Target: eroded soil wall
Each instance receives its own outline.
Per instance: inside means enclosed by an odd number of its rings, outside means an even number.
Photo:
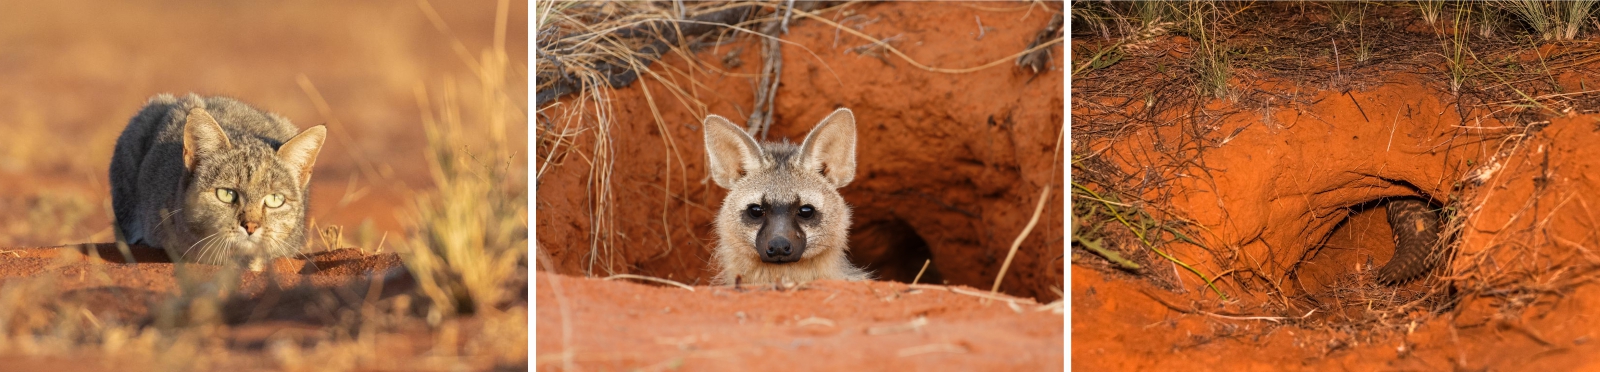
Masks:
[[[985,3],[984,8],[1012,8],[1008,11],[986,11],[963,4],[880,3],[852,5],[849,14],[822,13],[868,35],[886,39],[913,60],[932,67],[965,68],[1005,60],[1001,66],[965,73],[931,72],[824,23],[796,20],[784,37],[782,77],[768,140],[787,138],[798,143],[817,121],[837,107],[852,108],[858,121],[857,178],[840,191],[853,208],[852,260],[887,279],[910,280],[929,256],[933,278],[983,288],[991,286],[1014,239],[1028,222],[1045,185],[1054,185],[1035,229],[1022,244],[1000,290],[1016,295],[1054,301],[1064,270],[1062,163],[1055,147],[1063,129],[1063,72],[1058,64],[1038,74],[1014,68],[1010,60],[1051,20],[1049,11],[1019,3]],[[627,88],[609,91],[615,122],[609,129],[610,169],[591,164],[596,135],[575,136],[576,146],[538,179],[537,240],[558,273],[573,275],[641,274],[704,285],[713,273],[707,263],[715,242],[711,218],[727,192],[708,180],[700,124],[705,114],[718,114],[743,124],[748,116],[761,64],[759,44],[747,39],[699,50],[693,57],[707,70],[688,74],[691,63],[675,53],[652,65],[648,75]],[[608,176],[611,198],[600,198],[592,176]],[[546,113],[558,119],[572,103],[569,97]],[[608,218],[596,219],[590,211],[599,202],[611,210]],[[980,30],[973,20],[974,14],[988,27]],[[563,130],[541,125],[538,130]]]
[[[1302,99],[1316,104],[1238,113],[1217,122],[1213,139],[1194,163],[1200,166],[1184,170],[1196,176],[1176,179],[1171,190],[1173,211],[1204,227],[1200,235],[1209,248],[1186,246],[1174,250],[1174,256],[1208,274],[1234,271],[1218,283],[1229,291],[1245,293],[1279,289],[1280,281],[1330,236],[1331,231],[1351,215],[1353,207],[1391,197],[1421,197],[1439,204],[1452,199],[1452,189],[1471,163],[1480,163],[1493,156],[1497,144],[1484,136],[1460,135],[1461,118],[1452,105],[1429,93],[1431,89],[1414,78],[1364,91],[1312,93]],[[1170,143],[1188,134],[1165,128],[1139,132],[1112,142],[1089,142],[1090,151],[1108,151],[1112,159],[1145,159],[1162,157],[1160,143]],[[1205,283],[1187,272],[1176,276],[1185,288],[1199,290]],[[1499,126],[1497,120],[1487,117],[1478,122],[1484,128]],[[1122,164],[1125,172],[1143,172],[1137,165]]]

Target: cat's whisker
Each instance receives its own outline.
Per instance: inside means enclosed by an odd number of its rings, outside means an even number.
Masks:
[[[234,239],[230,239],[225,241],[219,242],[217,249],[213,252],[214,256],[212,261],[221,264],[229,264],[235,262],[238,242]]]
[[[172,216],[183,210],[182,208],[177,208],[166,214],[162,216],[160,220],[155,227],[152,228],[152,230],[159,229],[163,225],[164,225],[169,221]]]
[[[189,257],[189,252],[193,250],[195,246],[207,241],[212,238],[221,233],[220,231],[209,235],[198,240],[185,249],[182,255],[186,257]],[[206,250],[202,247],[202,253]]]
[[[220,250],[219,248],[222,241],[221,237],[213,239],[203,246],[200,258],[202,262],[213,263],[217,262],[214,258]]]
[[[226,236],[219,236],[209,240],[202,245],[198,255],[195,261],[210,264],[215,264],[219,263],[218,259],[218,255],[226,251],[226,244],[227,246]]]
[[[214,248],[211,253],[212,256],[210,262],[221,264],[226,264],[234,256],[237,251],[239,243],[239,237],[237,233],[230,233],[226,232],[218,239]]]
[[[294,256],[297,252],[292,245],[280,237],[286,237],[288,233],[277,233],[279,234],[267,235],[271,240],[273,244],[273,251],[287,257]],[[313,269],[320,272],[322,270],[315,264],[314,260],[308,259],[304,261],[313,266]]]
[[[221,245],[226,235],[222,236],[219,236],[209,241],[204,245],[202,247],[199,258],[201,262],[212,263],[218,262],[214,258],[221,249]],[[223,234],[226,232],[219,232],[218,235]]]

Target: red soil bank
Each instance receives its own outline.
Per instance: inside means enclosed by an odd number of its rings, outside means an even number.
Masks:
[[[1446,102],[1414,76],[1400,76],[1371,90],[1349,92],[1361,108],[1338,92],[1317,92],[1301,110],[1272,110],[1270,124],[1260,114],[1236,115],[1220,123],[1221,134],[1247,126],[1225,145],[1208,150],[1202,159],[1215,176],[1178,181],[1174,207],[1207,228],[1210,251],[1182,244],[1169,248],[1174,255],[1211,275],[1227,269],[1256,267],[1258,272],[1229,274],[1218,283],[1235,301],[1219,301],[1191,274],[1178,275],[1183,288],[1175,293],[1126,276],[1073,266],[1073,367],[1094,370],[1279,370],[1283,369],[1410,370],[1474,369],[1565,370],[1592,368],[1600,320],[1591,314],[1600,303],[1600,291],[1587,281],[1595,268],[1592,250],[1600,241],[1590,199],[1600,194],[1600,179],[1593,175],[1600,159],[1594,114],[1558,117],[1534,127],[1520,146],[1467,134],[1505,126],[1495,119],[1469,120],[1464,130],[1453,102]],[[1439,314],[1411,313],[1398,328],[1343,327],[1373,309],[1318,308],[1308,317],[1307,308],[1284,309],[1269,297],[1328,290],[1326,278],[1349,273],[1370,261],[1381,266],[1394,247],[1380,207],[1356,215],[1341,227],[1347,208],[1387,197],[1420,194],[1438,201],[1461,201],[1466,219],[1461,246],[1447,278],[1469,294],[1454,308]],[[1147,131],[1116,143],[1090,143],[1090,152],[1150,153],[1148,137],[1177,134]],[[1317,246],[1335,248],[1308,254]],[[1281,292],[1262,283],[1276,282]]]
[[[852,261],[878,272],[881,278],[910,281],[931,253],[932,271],[951,284],[990,287],[1014,239],[1028,221],[1044,185],[1055,185],[1036,228],[1019,250],[1000,291],[1047,301],[1055,300],[1064,273],[1061,166],[1053,152],[1063,126],[1063,72],[1058,65],[1038,76],[1004,65],[961,75],[922,70],[884,51],[851,51],[868,42],[845,33],[835,38],[835,27],[802,19],[791,24],[783,52],[783,76],[769,139],[801,140],[817,121],[839,106],[853,109],[858,122],[857,176],[841,193],[853,207]],[[700,124],[705,114],[718,114],[744,123],[760,63],[759,43],[744,40],[697,52],[696,58],[728,73],[697,74],[689,78],[669,71],[687,71],[687,63],[673,53],[650,68],[708,105],[705,109],[688,110],[653,76],[611,93],[615,124],[609,130],[614,159],[610,173],[615,236],[609,237],[615,260],[604,249],[592,256],[588,155],[594,145],[592,134],[578,136],[576,147],[538,180],[537,241],[561,274],[633,273],[704,285],[713,273],[707,265],[715,240],[711,221],[726,191],[708,180]],[[881,39],[901,35],[891,44],[922,64],[960,68],[986,64],[1021,52],[1053,15],[1043,8],[1010,3],[1011,11],[982,11],[960,4],[881,3],[850,8],[867,19],[880,19],[860,29]],[[975,14],[989,27],[979,40]],[[725,62],[731,53],[743,61],[736,69]],[[999,8],[1003,4],[983,3],[982,7]],[[657,112],[665,125],[655,123]],[[550,115],[564,115],[558,107]]]
[[[726,192],[708,179],[700,125],[706,113],[732,118],[743,125],[749,113],[761,61],[760,44],[748,39],[705,49],[694,55],[704,67],[728,72],[681,75],[691,64],[673,53],[651,66],[652,71],[707,105],[692,110],[657,78],[648,74],[633,85],[609,93],[616,123],[610,129],[612,198],[604,201],[615,213],[607,222],[614,233],[591,251],[591,130],[537,180],[537,368],[554,370],[570,362],[587,368],[689,367],[694,370],[813,369],[1059,370],[1063,364],[1061,315],[1018,304],[1019,312],[1003,302],[979,303],[979,298],[940,290],[908,291],[907,286],[928,258],[933,262],[921,281],[989,289],[1013,241],[1029,220],[1045,185],[1054,186],[1036,227],[1016,253],[1000,292],[1047,304],[1058,299],[1064,272],[1062,163],[1055,147],[1065,123],[1062,65],[1037,75],[1014,68],[1009,58],[1024,50],[1054,14],[1026,3],[860,3],[849,7],[858,16],[843,23],[890,42],[920,64],[957,69],[1003,60],[1004,65],[964,74],[925,71],[883,50],[856,47],[871,43],[810,19],[796,19],[784,37],[782,83],[769,138],[799,141],[822,117],[840,106],[854,110],[859,138],[857,177],[840,192],[853,207],[851,260],[879,274],[880,282],[816,282],[794,292],[768,289],[739,292],[727,287],[704,287],[714,273],[708,265],[715,238],[711,221]],[[617,272],[664,278],[698,286],[694,290],[581,277],[605,277]],[[927,324],[918,331],[875,333],[925,317]],[[546,111],[551,119],[566,115],[561,106]],[[836,21],[851,15],[825,11],[822,15]],[[974,15],[986,26],[981,36]],[[1014,8],[998,12],[975,8]]]

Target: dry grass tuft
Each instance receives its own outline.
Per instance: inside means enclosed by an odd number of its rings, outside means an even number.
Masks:
[[[526,273],[528,232],[526,171],[517,160],[517,152],[507,144],[505,134],[507,124],[526,124],[525,109],[508,97],[508,59],[503,44],[498,44],[475,61],[478,89],[472,99],[462,99],[454,80],[447,80],[434,105],[423,88],[416,89],[418,102],[424,109],[424,130],[428,141],[427,162],[437,190],[419,196],[412,223],[412,236],[401,256],[406,266],[416,279],[420,291],[435,304],[429,319],[438,319],[440,315],[493,313],[526,290],[526,278],[518,279]],[[504,34],[505,1],[501,1],[497,34]],[[482,138],[469,134],[488,134]]]
[[[707,111],[695,87],[682,87],[678,81],[691,81],[714,67],[700,63],[685,49],[686,37],[706,35],[686,35],[684,29],[718,24],[731,19],[732,26],[716,26],[711,29],[750,34],[735,13],[758,3],[748,2],[678,4],[659,2],[558,2],[542,9],[535,23],[538,30],[536,69],[540,123],[536,129],[536,154],[539,166],[534,176],[536,184],[552,166],[569,166],[575,156],[587,167],[587,208],[590,248],[583,264],[585,275],[617,274],[621,266],[617,248],[618,226],[615,216],[615,199],[618,192],[611,181],[615,160],[612,133],[617,117],[611,105],[613,90],[629,84],[659,84],[670,91],[674,99],[702,117]],[[671,154],[663,168],[677,170],[677,178],[669,171],[662,185],[662,198],[671,198],[675,178],[678,194],[687,194],[686,170],[680,148],[670,137],[664,137],[663,145]],[[666,53],[675,53],[694,63],[688,71],[667,68],[661,73],[645,68],[656,58]],[[667,127],[657,108],[654,96],[649,98],[658,129],[665,133]],[[660,222],[664,232],[671,234],[665,207]],[[572,98],[555,99],[573,93]]]

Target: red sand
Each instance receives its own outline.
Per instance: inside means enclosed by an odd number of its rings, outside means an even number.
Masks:
[[[538,313],[537,363],[543,370],[563,366],[567,357],[584,369],[617,369],[672,365],[689,370],[976,370],[1060,370],[1063,366],[1064,317],[1049,308],[1023,300],[1015,308],[1000,300],[982,304],[980,298],[932,288],[912,289],[905,282],[817,282],[798,289],[697,287],[693,290],[539,273],[536,286]]]
[[[1374,88],[1348,92],[1372,119],[1368,123],[1350,98],[1336,92],[1315,92],[1299,110],[1272,110],[1276,124],[1263,124],[1260,114],[1236,115],[1219,123],[1221,134],[1246,126],[1230,143],[1208,150],[1199,161],[1211,169],[1214,177],[1182,179],[1174,187],[1174,208],[1205,226],[1211,253],[1190,245],[1169,246],[1174,255],[1211,275],[1255,262],[1259,272],[1235,271],[1218,282],[1236,300],[1220,301],[1191,274],[1180,273],[1181,290],[1165,290],[1148,282],[1078,264],[1072,268],[1073,368],[1088,370],[1593,370],[1600,324],[1591,310],[1600,305],[1600,292],[1591,282],[1596,260],[1590,249],[1600,243],[1589,199],[1600,194],[1600,179],[1593,176],[1600,153],[1594,115],[1558,117],[1497,159],[1500,142],[1458,132],[1480,133],[1505,124],[1489,118],[1466,124],[1484,128],[1462,129],[1454,105],[1414,76],[1401,74]],[[1324,291],[1329,277],[1350,273],[1370,261],[1381,266],[1394,247],[1380,207],[1358,216],[1336,232],[1343,208],[1379,198],[1412,194],[1414,190],[1395,184],[1403,181],[1439,199],[1462,201],[1469,219],[1450,279],[1469,292],[1457,307],[1435,314],[1419,311],[1400,315],[1394,327],[1372,327],[1350,324],[1383,310],[1359,303],[1340,308],[1296,306],[1284,309],[1277,297]],[[1110,151],[1116,154],[1154,154],[1147,138],[1177,133],[1144,130],[1119,143],[1094,142],[1075,151]],[[1306,251],[1320,244],[1333,248],[1309,256]],[[1493,169],[1482,178],[1467,175],[1480,169]],[[1160,271],[1172,264],[1159,261]]]

